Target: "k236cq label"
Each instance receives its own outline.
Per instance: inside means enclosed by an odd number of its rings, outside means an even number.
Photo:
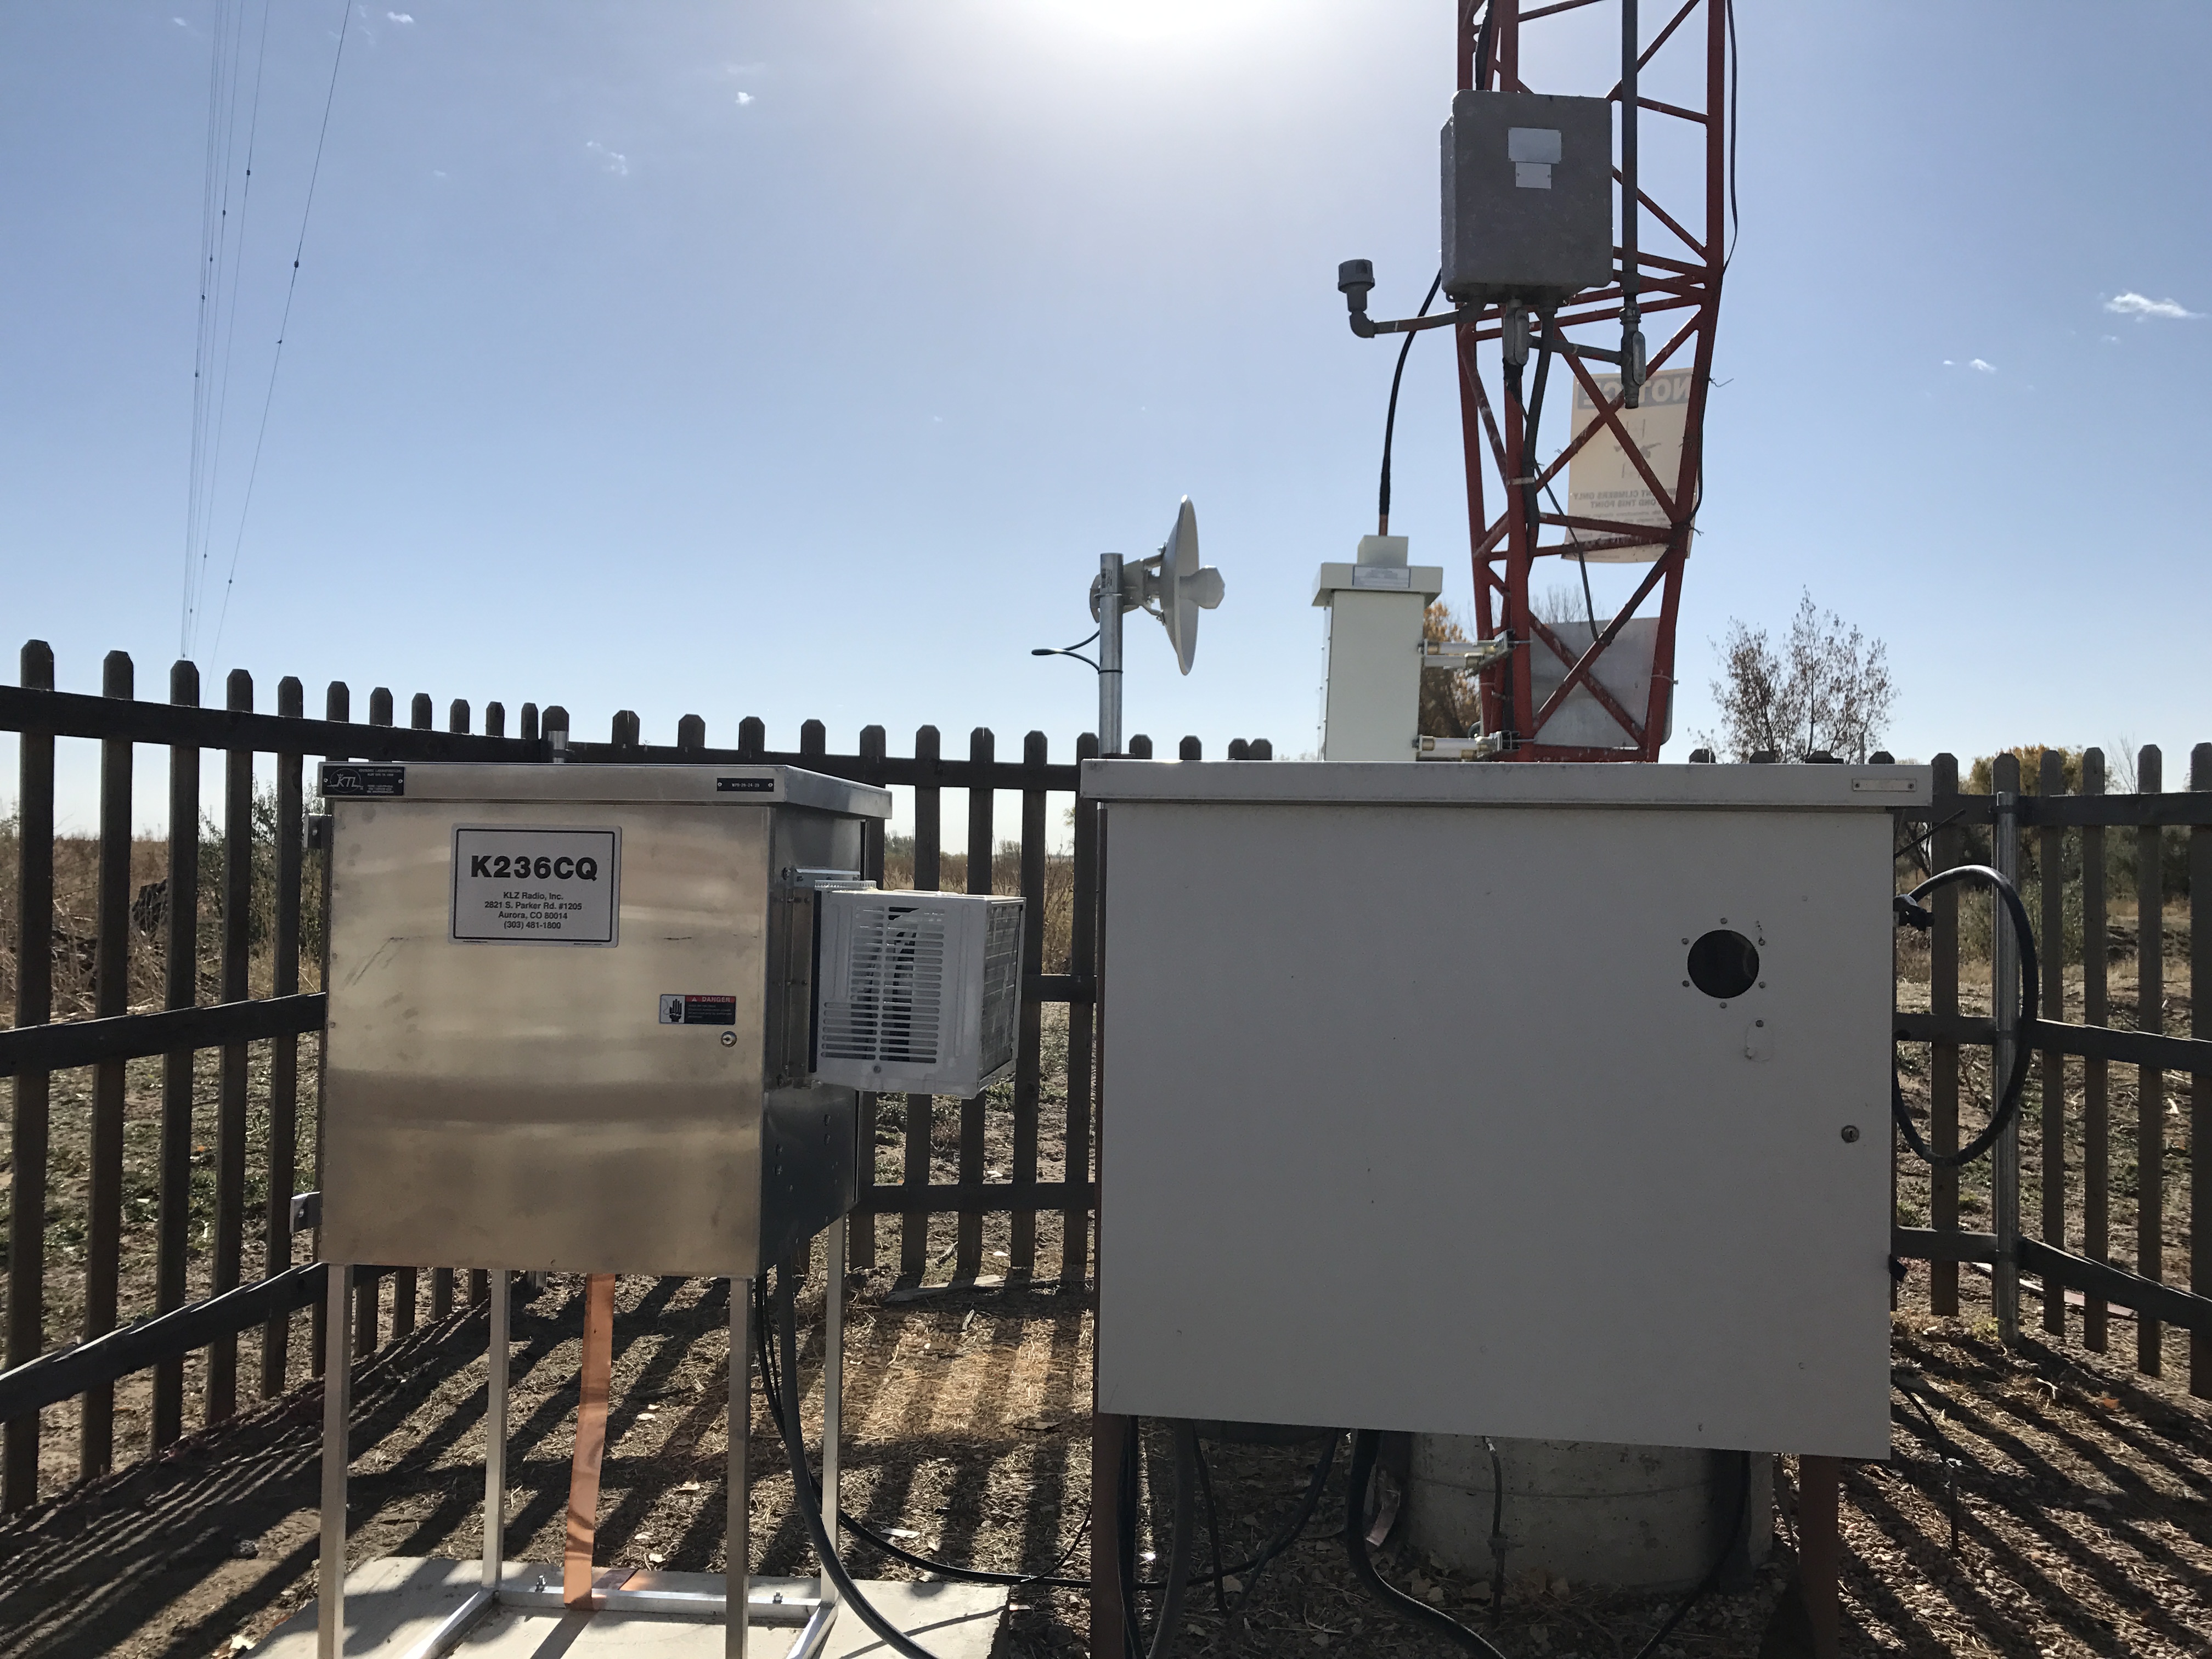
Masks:
[[[459,827],[453,833],[452,938],[458,941],[610,945],[617,944],[620,838],[618,829]]]

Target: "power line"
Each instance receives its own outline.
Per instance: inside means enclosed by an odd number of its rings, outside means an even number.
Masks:
[[[196,341],[186,531],[180,611],[179,656],[189,655],[196,574],[194,555],[199,541],[204,475],[203,464],[207,436],[206,410],[211,386],[213,345],[211,295],[220,279],[218,187],[227,173],[227,153],[223,145],[226,84],[223,73],[232,8],[218,0],[211,40],[208,124],[204,153],[203,219],[199,261],[200,292]]]
[[[227,408],[246,235],[269,14],[268,0],[264,2],[249,119],[249,134],[236,245],[228,259],[228,302],[222,302],[223,251],[229,244],[230,155],[234,149],[239,58],[242,54],[243,2],[237,25],[234,28],[230,99],[222,160],[223,185],[214,307],[216,334],[210,337],[210,348],[220,336],[221,361],[210,391],[213,411],[198,535],[199,555],[193,587],[191,614],[195,624],[203,607],[210,538],[218,507],[222,457],[227,429]]]
[[[225,586],[213,650],[218,650],[234,581],[240,548],[261,456],[299,271],[352,10],[351,0],[343,0],[342,21],[297,240],[257,435]]]

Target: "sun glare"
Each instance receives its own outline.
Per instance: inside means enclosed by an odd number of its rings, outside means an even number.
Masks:
[[[1263,0],[1026,0],[1018,9],[1034,21],[1054,21],[1073,32],[1130,44],[1198,44],[1279,27],[1285,8]]]

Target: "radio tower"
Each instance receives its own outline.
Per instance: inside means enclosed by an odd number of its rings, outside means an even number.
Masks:
[[[1492,306],[1455,325],[1478,637],[1510,637],[1512,647],[1480,675],[1485,731],[1505,734],[1505,758],[1528,760],[1656,760],[1670,720],[1679,597],[1700,494],[1702,436],[1723,275],[1730,181],[1728,82],[1732,0],[1698,0],[1654,9],[1656,32],[1640,29],[1637,0],[1612,0],[1622,22],[1621,76],[1609,90],[1622,143],[1613,174],[1620,203],[1613,286],[1581,293],[1557,312],[1554,331]],[[1521,76],[1525,30],[1601,0],[1568,0],[1523,9],[1518,0],[1460,0],[1456,84],[1460,88],[1599,95],[1598,85],[1528,85]],[[1525,363],[1528,332],[1553,343],[1553,361],[1570,372],[1577,413],[1565,445],[1532,467],[1525,445],[1529,420],[1498,343],[1517,319]],[[1649,563],[1632,597],[1610,618],[1598,612],[1564,630],[1537,618],[1529,599],[1539,561],[1563,560],[1572,584],[1579,561]],[[1570,460],[1588,443],[1617,443],[1620,478],[1643,485],[1643,510],[1620,518],[1573,514],[1565,490]],[[1700,183],[1657,200],[1638,176],[1638,122],[1680,123],[1703,137]],[[1635,405],[1614,363],[1638,350],[1645,322],[1652,324],[1642,393],[1646,404],[1662,390],[1683,410],[1680,443],[1637,441]],[[1639,73],[1656,60],[1673,86],[1702,86],[1702,101],[1689,108],[1639,95]]]

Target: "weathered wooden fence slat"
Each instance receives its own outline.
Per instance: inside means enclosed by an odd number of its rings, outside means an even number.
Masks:
[[[9,1367],[27,1362],[44,1348],[45,1227],[49,1172],[50,1077],[42,1071],[19,1073],[13,1079],[9,1293],[6,1353]],[[51,1018],[53,942],[54,738],[48,732],[26,731],[19,739],[16,986],[15,1019],[19,1026]],[[9,1422],[0,1448],[0,1503],[12,1511],[37,1501],[40,1426],[35,1419]],[[44,641],[33,641],[23,647],[20,666],[24,686],[51,689],[54,683],[54,656]]]
[[[2045,1046],[2040,1052],[2039,1146],[2041,1183],[2041,1232],[2044,1242],[2058,1250],[2066,1248],[2065,1217],[2067,1194],[2065,1059],[2061,1050]],[[2055,1028],[2064,1018],[2065,966],[2063,916],[2063,830],[2054,823],[2043,823],[2037,829],[2042,957],[2040,1015]],[[2039,767],[2039,799],[2050,800],[2064,793],[2064,761],[2059,753],[2046,750]],[[2046,1295],[2043,1300],[2043,1329],[2063,1339],[2066,1328],[2064,1297]]]
[[[1951,885],[1933,895],[1934,925],[1930,945],[1930,1008],[1936,1019],[1959,1015],[1959,889]],[[1931,1054],[1930,1145],[1938,1154],[1956,1151],[1959,1140],[1959,1056],[1956,1046],[1938,1043]],[[1938,873],[1960,863],[1963,836],[1955,822],[1958,769],[1955,759],[1947,755],[1936,757],[1931,791],[1931,811],[1937,827],[1930,840],[1930,869]],[[1938,1232],[1957,1231],[1960,1218],[1958,1170],[1940,1167],[1930,1171],[1930,1214]],[[1935,1314],[1954,1316],[1958,1310],[1958,1271],[1955,1262],[1945,1261],[1930,1264],[1930,1306]]]
[[[201,750],[198,742],[173,742],[169,748],[169,795],[164,974],[166,1008],[191,1008],[198,1004],[198,842]],[[195,1051],[181,1047],[164,1054],[159,1171],[155,1312],[166,1314],[183,1306],[185,1299],[193,1129]],[[166,1359],[155,1369],[151,1435],[156,1450],[173,1443],[182,1433],[184,1357],[180,1352]],[[171,704],[196,708],[201,700],[198,666],[181,659],[171,667]]]
[[[91,1341],[115,1328],[118,1313],[126,1091],[125,1066],[120,1057],[100,1060],[95,1072],[88,1152],[87,1239],[82,1340]],[[100,829],[94,1007],[95,1020],[121,1022],[129,1007],[129,957],[131,936],[133,744],[125,738],[106,738],[100,744]],[[79,1474],[87,1479],[107,1472],[113,1464],[113,1389],[104,1381],[88,1389],[79,1413]],[[103,696],[128,700],[134,696],[134,665],[126,653],[110,652],[102,665]]]
[[[1041,787],[1024,790],[1022,800],[1019,881],[1024,901],[1022,949],[1024,975],[1018,1013],[1017,1065],[1013,1091],[1012,1180],[1017,1187],[1037,1180],[1042,1068],[1042,1020],[1031,976],[1042,969],[1046,900],[1046,793]],[[1036,1263],[1036,1218],[1034,1207],[1016,1209],[1010,1223],[1009,1271],[1024,1275],[1034,1273]],[[1042,769],[1048,756],[1046,734],[1033,730],[1024,737],[1024,769]]]
[[[2144,1066],[2138,1069],[2137,1121],[2137,1206],[2136,1274],[2154,1280],[2164,1279],[2164,1186],[2165,1081],[2162,1069]],[[2137,897],[2137,1030],[2154,1035],[2163,1031],[2163,903],[2161,830],[2147,824],[2136,830]],[[2145,1316],[2137,1320],[2137,1369],[2151,1376],[2160,1375],[2162,1368],[2162,1330],[2157,1319]],[[2155,793],[2162,788],[2162,757],[2155,744],[2142,748],[2137,759],[2138,789]]]
[[[987,788],[971,788],[968,793],[967,892],[988,896],[994,890],[993,874],[994,792]],[[979,1187],[984,1179],[987,1122],[985,1097],[979,1095],[960,1101],[957,1178],[963,1188]],[[971,1279],[981,1272],[982,1230],[981,1213],[962,1211],[956,1224],[955,1275]],[[970,735],[970,762],[987,768],[995,757],[995,739],[989,729],[978,727]]]
[[[2094,1054],[2084,1056],[2083,1160],[2084,1207],[2083,1255],[2091,1261],[2110,1264],[2110,1164],[2109,1074],[2106,1059]],[[2109,1020],[2106,845],[2104,825],[2087,823],[2082,829],[2083,884],[2083,1018],[2085,1024],[2103,1028]],[[2084,1345],[2094,1352],[2106,1352],[2108,1340],[2107,1310],[2102,1299],[2088,1298],[2084,1310]],[[2100,750],[2087,750],[2082,763],[2082,797],[2102,797],[2106,789],[2105,758]]]
[[[2192,1069],[2191,1121],[2191,1289],[2199,1296],[2212,1296],[2212,1050]],[[2191,1033],[2201,1042],[2208,1038],[2204,1018],[2212,1006],[2212,933],[2206,924],[2212,913],[2212,823],[2191,827],[2189,849],[2191,933]],[[2200,1328],[2191,1331],[2190,1389],[2197,1397],[2212,1397],[2212,1333]],[[2191,752],[2191,789],[2212,800],[2212,743],[2197,744]]]

